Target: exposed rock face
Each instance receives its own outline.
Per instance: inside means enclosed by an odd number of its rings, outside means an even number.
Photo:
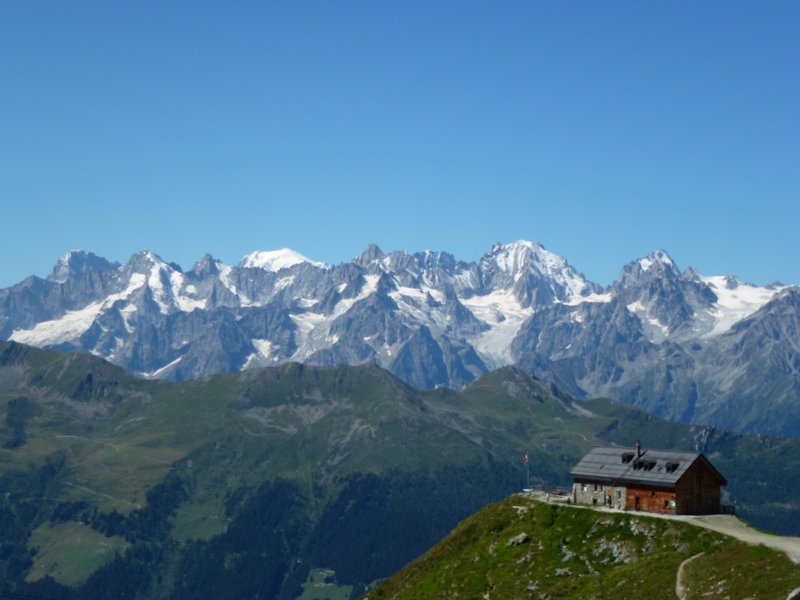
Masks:
[[[529,534],[523,532],[513,537],[508,541],[507,546],[511,547],[516,546],[530,542],[530,538]]]
[[[606,289],[588,281],[564,259],[534,242],[495,244],[481,259],[467,264],[444,252],[386,253],[373,244],[354,260],[335,266],[313,261],[290,249],[251,253],[237,266],[228,266],[206,254],[187,272],[150,252],[136,253],[124,266],[75,250],[60,259],[47,279],[32,277],[0,292],[0,337],[39,346],[88,351],[148,377],[178,380],[293,361],[323,365],[377,363],[417,387],[460,386],[489,370],[513,363],[578,395],[608,395],[673,419],[716,424],[742,430],[792,434],[800,430],[800,289],[788,286],[755,287],[731,277],[703,277],[690,268],[683,272],[663,250],[626,265],[617,280]]]
[[[291,250],[251,253],[237,266],[228,266],[206,254],[187,273],[150,252],[137,253],[124,265],[116,265],[88,253],[72,252],[60,259],[49,279],[32,278],[0,292],[0,337],[36,345],[89,351],[149,377],[180,379],[291,361],[325,365],[376,362],[418,386],[461,385],[492,368],[513,362],[509,346],[525,318],[541,307],[599,291],[598,287],[586,281],[562,258],[531,242],[495,245],[479,262],[466,264],[443,252],[385,254],[374,244],[353,261],[334,267],[314,262]]]

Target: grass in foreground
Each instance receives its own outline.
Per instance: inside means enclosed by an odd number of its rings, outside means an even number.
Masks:
[[[781,598],[800,585],[800,570],[783,555],[766,548],[748,546],[731,538],[681,522],[621,514],[603,513],[566,506],[549,505],[521,496],[515,496],[488,507],[463,522],[444,540],[424,556],[381,584],[368,595],[370,600],[387,599],[479,598],[539,598],[611,599],[640,597],[674,599],[677,569],[682,561],[701,552],[703,556],[690,563],[684,575],[690,598]]]
[[[711,556],[700,556],[687,565],[685,575],[687,600],[705,598],[732,598],[747,597],[763,599],[783,599],[796,587],[800,586],[800,566],[794,564],[785,556],[761,545],[755,546],[736,544],[720,550]]]

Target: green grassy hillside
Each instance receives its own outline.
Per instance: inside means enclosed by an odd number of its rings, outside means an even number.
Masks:
[[[518,495],[487,507],[461,523],[441,542],[422,557],[379,585],[366,596],[369,600],[464,599],[558,598],[575,600],[630,598],[675,599],[679,566],[688,559],[680,581],[687,598],[783,598],[800,585],[800,570],[784,555],[761,546],[748,546],[734,539],[684,522],[618,513],[604,513],[582,508],[543,503]]]

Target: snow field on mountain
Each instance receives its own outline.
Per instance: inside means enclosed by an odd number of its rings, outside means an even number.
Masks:
[[[713,337],[727,331],[736,323],[752,315],[776,296],[781,291],[791,286],[760,287],[745,283],[736,281],[733,287],[728,287],[731,278],[723,276],[712,276],[700,278],[712,288],[718,299],[716,305],[711,314],[715,321],[713,328],[702,337]]]
[[[172,368],[178,365],[183,358],[182,356],[177,358],[163,366],[153,371],[139,373],[139,375],[145,378],[150,379],[158,379],[162,377]]]
[[[410,316],[412,321],[420,323],[436,331],[444,332],[447,328],[451,317],[445,313],[444,294],[429,287],[415,288],[403,286],[398,286],[397,291],[391,292],[387,295],[394,300],[402,314]],[[430,306],[430,300],[438,304],[440,306]]]
[[[534,308],[524,308],[514,295],[513,290],[499,290],[489,294],[461,299],[462,304],[468,308],[477,319],[487,324],[490,329],[468,339],[481,357],[492,367],[508,364],[514,359],[510,354],[511,343],[516,336],[523,323],[534,313]]]
[[[292,361],[300,361],[304,360],[317,351],[335,344],[338,338],[334,342],[329,333],[330,326],[336,318],[346,313],[355,304],[376,292],[380,276],[376,275],[366,275],[364,284],[356,297],[343,299],[339,301],[330,315],[308,311],[289,315],[297,328],[295,341],[298,348],[291,358]],[[303,300],[299,297],[294,300]]]
[[[627,310],[636,315],[640,320],[645,328],[650,334],[650,339],[656,342],[660,342],[666,339],[670,333],[669,328],[657,319],[649,315],[647,307],[638,300],[626,306]]]
[[[172,295],[179,310],[186,312],[191,312],[196,309],[203,310],[206,308],[206,299],[197,299],[181,294],[184,284],[184,275],[178,271],[173,271],[170,275],[170,279]],[[195,286],[191,285],[185,288],[185,292],[197,294]],[[167,313],[169,311],[167,306]]]
[[[307,263],[320,268],[328,268],[325,263],[314,261],[298,252],[288,248],[278,249],[280,250],[268,251],[257,251],[247,255],[241,260],[241,266],[247,268],[259,268],[268,271],[276,272],[302,263]]]
[[[231,292],[234,296],[238,297],[241,306],[252,306],[252,301],[244,294],[239,292],[236,286],[231,280],[231,274],[233,270],[231,266],[220,264],[219,280],[227,290]]]
[[[250,341],[257,351],[248,356],[243,367],[245,369],[253,368],[267,364],[275,364],[280,358],[273,355],[274,351],[279,349],[270,339],[254,339]]]
[[[564,258],[547,250],[539,244],[521,240],[510,244],[494,246],[492,258],[502,272],[513,274],[514,282],[519,281],[528,271],[543,276],[567,290],[568,299],[579,297],[587,291],[588,283]]]
[[[97,316],[104,310],[111,307],[118,301],[126,299],[145,284],[145,276],[137,273],[131,276],[128,286],[125,290],[117,294],[110,295],[103,300],[89,304],[83,308],[75,311],[68,311],[61,317],[57,319],[41,322],[29,330],[15,330],[9,338],[10,340],[41,347],[60,344],[77,339],[90,328]]]
[[[611,293],[592,293],[585,296],[575,296],[563,304],[570,306],[575,306],[586,303],[607,303],[611,301],[612,297]]]

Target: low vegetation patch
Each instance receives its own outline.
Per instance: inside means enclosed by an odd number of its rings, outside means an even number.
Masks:
[[[800,570],[784,556],[767,548],[749,546],[725,536],[684,522],[613,513],[604,513],[573,507],[547,504],[522,496],[514,496],[498,504],[491,505],[463,522],[444,540],[424,556],[370,592],[368,599],[493,598],[592,599],[644,597],[674,599],[677,570],[684,560],[702,552],[702,556],[691,562],[684,575],[684,584],[690,598],[721,598],[730,597],[779,598],[800,585]]]
[[[297,600],[349,600],[352,593],[353,586],[339,584],[336,579],[334,571],[329,569],[317,569],[310,569],[308,580],[303,584],[303,593]]]
[[[81,522],[68,522],[54,525],[44,524],[33,531],[28,545],[35,550],[34,563],[27,576],[27,581],[35,581],[48,576],[65,585],[71,586],[83,583],[93,572],[113,559],[117,553],[122,553],[129,544],[120,536],[107,537]]]
[[[687,599],[698,598],[748,597],[763,599],[783,599],[792,590],[800,585],[800,567],[792,563],[789,558],[762,545],[751,546],[740,543],[732,543],[710,556],[701,556],[687,565],[685,575]]]

